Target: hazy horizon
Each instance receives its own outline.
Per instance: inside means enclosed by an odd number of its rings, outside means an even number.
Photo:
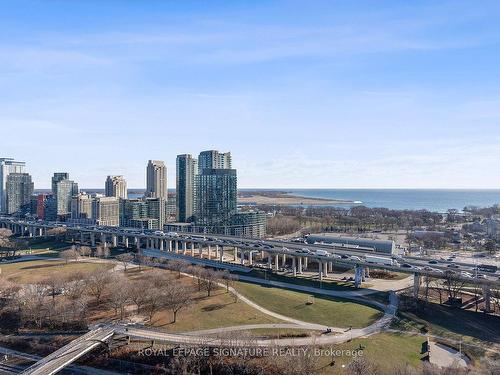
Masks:
[[[123,175],[130,186],[144,186],[147,159],[165,160],[168,170],[168,187],[175,187],[175,155],[213,149],[232,152],[240,187],[319,188],[431,188],[494,189],[500,187],[500,73],[500,24],[497,19],[500,3],[486,0],[479,5],[466,1],[423,2],[413,3],[394,1],[364,2],[316,2],[274,1],[258,3],[196,2],[140,2],[64,1],[22,0],[0,4],[0,62],[2,66],[0,100],[1,156],[25,161],[37,187],[49,186],[53,171],[67,171],[80,186],[104,186],[106,175]]]

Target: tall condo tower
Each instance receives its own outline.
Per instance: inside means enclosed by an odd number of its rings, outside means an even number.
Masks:
[[[113,176],[107,176],[105,184],[105,195],[108,197],[114,197],[123,199],[127,199],[128,196],[127,191],[127,185],[126,181],[123,176],[119,175]]]
[[[147,170],[146,191],[145,196],[151,198],[159,198],[167,200],[167,172],[166,167],[163,161],[155,160],[149,160],[147,166]]]
[[[196,176],[198,173],[198,164],[196,159],[189,154],[184,154],[182,155],[178,155],[176,161],[176,207],[177,221],[182,222],[186,222],[191,221],[195,211],[196,199]]]
[[[16,161],[11,158],[0,158],[0,213],[6,213],[7,208],[6,203],[6,190],[7,178],[10,173],[25,173],[25,162]]]

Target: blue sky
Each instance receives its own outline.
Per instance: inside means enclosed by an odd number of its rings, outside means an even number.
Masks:
[[[131,187],[144,187],[147,159],[164,159],[169,169],[169,187],[175,187],[175,155],[208,149],[231,150],[241,187],[404,188],[500,188],[500,3],[496,1],[424,1],[196,1],[0,1],[0,155],[25,160],[38,188],[48,188],[53,171],[68,171],[81,187],[102,187],[107,174],[124,174]]]

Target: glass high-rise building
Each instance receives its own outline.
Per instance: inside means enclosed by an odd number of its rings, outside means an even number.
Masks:
[[[57,194],[57,183],[60,181],[69,179],[69,173],[63,172],[55,172],[53,176],[51,181],[51,185],[52,193],[55,197]]]
[[[202,151],[199,155],[198,160],[199,170],[200,174],[203,169],[232,169],[232,158],[230,152],[222,153],[216,150],[209,150],[207,151]]]
[[[71,212],[71,203],[73,196],[78,195],[78,184],[71,180],[65,179],[56,182],[56,193],[55,195],[57,211],[57,218],[64,220],[70,216]]]
[[[34,186],[31,177],[28,173],[8,173],[6,184],[6,213],[12,215],[24,215],[31,212],[31,199],[34,190]]]
[[[198,164],[196,159],[189,154],[185,154],[181,155],[178,155],[176,161],[176,217],[178,222],[187,222],[192,220],[195,211],[196,189],[196,176],[198,173]]]
[[[223,227],[231,225],[231,218],[237,211],[237,175],[235,169],[205,169],[200,171],[197,180],[197,194],[196,213],[195,220],[197,225],[207,226],[210,231],[211,227]]]
[[[16,161],[11,158],[0,158],[0,213],[6,213],[7,210],[6,205],[6,188],[7,178],[10,173],[25,173],[25,162]]]

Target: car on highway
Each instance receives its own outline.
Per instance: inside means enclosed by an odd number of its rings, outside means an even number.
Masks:
[[[302,249],[298,249],[297,248],[296,253],[304,254],[308,254],[312,252],[307,248],[300,248]]]
[[[335,259],[340,259],[343,258],[339,255],[337,254],[333,254],[333,252],[330,256]]]
[[[450,264],[446,266],[449,268],[453,268],[457,269],[460,267],[458,265],[454,264]]]
[[[324,256],[328,256],[331,254],[328,251],[319,249],[315,251],[315,255]]]
[[[462,271],[461,274],[464,277],[469,278],[473,278],[473,275],[471,273],[464,271]]]
[[[290,248],[289,250],[288,248],[284,246],[283,248],[282,246],[282,251],[289,252],[290,252]]]
[[[427,263],[432,264],[437,264],[440,263],[436,260],[431,260]]]
[[[400,267],[405,268],[411,268],[409,269],[413,268],[413,266],[407,263],[404,263],[400,265],[402,266]]]
[[[361,261],[361,258],[357,256],[350,256],[350,258],[348,259],[355,261]]]

